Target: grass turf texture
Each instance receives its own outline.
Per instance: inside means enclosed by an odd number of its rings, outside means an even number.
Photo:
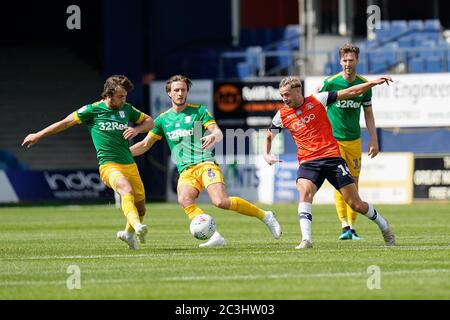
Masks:
[[[296,204],[264,206],[275,211],[284,231],[280,241],[274,240],[265,225],[255,219],[217,209],[209,205],[200,206],[208,213],[215,217],[219,230],[229,244],[222,248],[197,248],[200,243],[189,234],[189,221],[177,204],[148,204],[146,223],[150,226],[147,242],[137,251],[132,251],[122,242],[115,238],[116,232],[124,227],[125,219],[120,211],[111,206],[26,207],[0,208],[0,299],[274,299],[450,299],[450,229],[448,204],[416,204],[409,206],[375,206],[387,218],[397,236],[398,247],[384,247],[382,237],[375,224],[362,216],[358,217],[356,227],[363,241],[338,241],[340,226],[333,206],[314,205],[312,230],[314,249],[303,251],[293,249],[299,243],[299,228]],[[76,264],[81,270],[81,290],[67,290],[68,268]],[[367,272],[368,266],[379,266],[381,273],[381,289],[368,290],[367,282],[372,273]]]

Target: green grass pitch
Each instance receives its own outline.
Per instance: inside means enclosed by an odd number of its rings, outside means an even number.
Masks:
[[[168,300],[203,299],[401,299],[450,299],[450,204],[416,204],[408,206],[377,206],[378,211],[388,218],[397,237],[398,246],[389,248],[384,247],[382,238],[375,224],[360,215],[357,221],[357,230],[364,239],[360,241],[338,241],[340,226],[333,206],[313,205],[313,249],[304,251],[294,250],[299,241],[299,228],[296,203],[262,207],[275,210],[283,230],[283,237],[277,241],[273,239],[264,224],[255,219],[217,209],[208,204],[200,206],[215,217],[219,230],[229,244],[222,248],[198,248],[199,241],[189,234],[189,221],[177,204],[155,204],[149,203],[146,222],[149,226],[148,242],[137,251],[130,251],[125,244],[115,238],[116,232],[124,227],[125,219],[120,211],[112,206],[0,207],[0,299],[164,299]],[[74,274],[67,272],[69,267],[74,265],[80,269],[80,289],[68,290],[67,281]],[[374,278],[377,274],[367,271],[370,266],[379,270],[379,282]]]

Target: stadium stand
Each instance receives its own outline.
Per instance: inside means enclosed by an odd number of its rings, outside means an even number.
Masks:
[[[53,169],[96,168],[97,164],[94,148],[90,140],[86,126],[76,126],[64,132],[42,141],[39,147],[26,150],[20,146],[27,133],[35,132],[52,123],[62,119],[75,110],[85,104],[98,100],[102,89],[103,79],[99,74],[83,61],[73,54],[66,50],[57,48],[3,48],[0,52],[0,68],[2,72],[0,87],[1,93],[0,108],[2,112],[0,119],[0,133],[1,139],[0,148],[8,151],[16,156],[20,162],[26,164],[30,169],[39,170]]]
[[[280,28],[253,30],[245,29],[241,30],[240,42],[238,50],[234,51],[227,50],[221,53],[221,60],[232,59],[233,61],[232,66],[236,71],[237,78],[244,79],[251,77],[255,77],[259,75],[262,67],[264,66],[264,75],[279,75],[291,71],[294,63],[292,52],[299,50],[300,46],[299,37],[300,33],[300,29],[298,25],[289,25],[284,28]],[[222,77],[226,72],[220,71]],[[228,63],[223,63],[222,68]]]
[[[356,44],[361,48],[360,60],[363,65],[359,68],[359,72],[372,74],[389,72],[401,64],[407,65],[407,72],[416,73],[429,73],[448,72],[450,68],[448,64],[449,60],[450,44],[444,40],[441,33],[442,28],[439,20],[433,19],[431,20],[412,20],[408,21],[404,20],[381,21],[379,27],[375,32],[375,39],[371,40],[367,40]],[[331,59],[325,63],[323,70],[326,75],[333,74],[340,71],[339,57],[335,54],[336,50],[330,55]]]
[[[0,170],[9,170],[20,171],[27,170],[29,167],[19,161],[18,160],[15,156],[15,155],[10,152],[6,150],[0,150]]]

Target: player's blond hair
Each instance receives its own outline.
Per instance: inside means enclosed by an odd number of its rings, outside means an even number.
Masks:
[[[186,83],[187,89],[189,91],[192,85],[192,81],[188,78],[182,75],[174,75],[167,80],[166,85],[166,92],[168,93],[170,92],[172,83],[175,82],[181,81]]]
[[[302,88],[302,86],[301,82],[299,78],[293,76],[289,76],[281,80],[281,81],[279,85],[280,90],[282,87],[289,86],[291,89],[296,88]]]
[[[120,75],[113,75],[107,79],[104,85],[104,89],[102,95],[101,95],[103,99],[107,98],[108,97],[112,97],[119,86],[126,90],[128,92],[127,93],[133,90],[134,86],[132,82],[126,76]]]
[[[339,50],[339,55],[341,59],[343,55],[347,53],[354,53],[357,60],[359,57],[360,50],[359,47],[355,46],[354,45],[350,43],[345,43]]]

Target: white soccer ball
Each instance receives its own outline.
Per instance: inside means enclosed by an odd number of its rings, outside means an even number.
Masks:
[[[216,224],[214,218],[207,214],[203,214],[196,216],[191,222],[190,227],[190,231],[192,235],[196,238],[200,240],[206,240],[210,238],[215,232],[216,228]]]

